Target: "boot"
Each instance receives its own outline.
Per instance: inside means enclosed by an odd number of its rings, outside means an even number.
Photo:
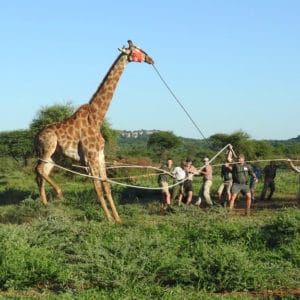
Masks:
[[[201,197],[199,197],[196,203],[195,204],[195,205],[200,206],[201,204],[201,200],[202,202]]]
[[[167,205],[166,211],[171,213],[175,213],[175,210],[170,206],[172,205]]]

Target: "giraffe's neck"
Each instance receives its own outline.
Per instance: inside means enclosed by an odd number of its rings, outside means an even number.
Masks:
[[[113,64],[100,85],[97,90],[94,94],[89,103],[90,105],[90,113],[94,122],[98,125],[101,124],[109,107],[118,83],[121,76],[125,68],[128,63],[127,56],[120,54]]]

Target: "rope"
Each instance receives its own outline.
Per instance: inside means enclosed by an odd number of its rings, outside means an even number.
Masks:
[[[209,160],[209,164],[210,163],[216,159],[226,148],[230,146],[230,144],[228,144],[220,150],[213,158]]]
[[[176,96],[174,93],[163,78],[162,76],[157,69],[153,63],[152,65],[153,67],[156,72],[161,80],[169,91],[173,97],[179,105],[183,110],[193,124],[205,141],[209,146],[209,142],[208,141],[196,123],[186,109]]]
[[[118,182],[114,180],[108,178],[104,179],[97,176],[90,175],[77,172],[59,165],[53,162],[54,161],[49,161],[39,158],[38,159],[43,162],[52,164],[60,169],[74,174],[77,175],[85,177],[102,181],[106,181],[112,184],[114,184],[129,187],[138,189],[157,190],[161,190],[164,188],[162,187],[145,187],[134,185]],[[148,168],[157,170],[161,171],[161,173],[167,174],[173,177],[173,174],[170,173],[164,170],[151,166],[127,165],[129,166],[121,166],[107,167],[110,168]],[[288,159],[283,158],[279,158],[277,159],[272,159],[254,160],[250,160],[245,162],[255,162],[278,161],[288,161]],[[216,159],[216,157],[220,155],[229,145],[230,144],[228,144],[219,151],[209,162],[211,162]],[[189,179],[187,178],[186,178],[167,187],[171,188],[182,183],[187,180]],[[210,166],[220,166],[223,164],[214,164]],[[238,164],[238,162],[233,162],[230,164]],[[76,165],[76,167],[81,167],[86,168],[86,167]],[[206,166],[202,166],[200,170],[204,168]],[[300,160],[290,160],[293,161],[300,161]],[[132,178],[132,175],[131,177],[128,178]],[[158,172],[157,175],[159,174]]]
[[[159,174],[157,173],[151,173],[147,174],[137,175],[132,175],[124,177],[112,177],[116,180],[117,178],[118,180],[121,179],[134,179],[144,177],[156,176]]]
[[[161,172],[160,173],[150,174],[147,175],[158,175],[163,173],[167,174],[171,176],[173,176],[173,174],[171,173],[156,167],[150,166],[131,165],[130,165],[117,165],[119,166],[114,166],[106,167],[106,169],[126,168],[144,168],[156,170]],[[88,169],[88,167],[84,166],[76,165],[72,164],[72,166],[79,168]],[[131,179],[134,176],[130,176]],[[47,162],[49,161],[44,161]]]
[[[97,176],[90,175],[77,172],[59,165],[53,162],[54,161],[49,161],[39,158],[39,160],[45,163],[49,163],[54,165],[56,167],[65,171],[81,176],[85,177],[102,181],[106,181],[112,184],[113,184],[140,189],[157,190],[161,190],[165,188],[161,187],[145,187],[128,184],[122,183],[112,180],[108,178],[104,179]],[[173,176],[171,173],[165,171],[158,168],[154,167],[147,166],[147,167],[159,170],[166,174]],[[180,181],[168,186],[170,188],[180,184],[186,180],[188,179],[183,179],[185,180]],[[141,166],[134,166],[137,167],[143,167]]]
[[[262,162],[279,161],[288,161],[288,159],[284,158],[278,158],[276,159],[269,159],[253,160],[246,160],[245,162],[247,163]],[[230,162],[230,164],[237,164],[240,162]],[[213,164],[215,165],[211,165],[214,166],[219,166],[223,164]],[[296,159],[295,161],[297,161]]]

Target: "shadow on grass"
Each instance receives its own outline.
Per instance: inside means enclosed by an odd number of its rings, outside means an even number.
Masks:
[[[119,192],[117,196],[119,200],[118,199],[119,204],[149,204],[155,202],[156,202],[162,198],[161,191],[153,190],[139,189],[131,188],[127,188]]]
[[[264,201],[259,200],[255,201],[252,206],[256,209],[258,210],[265,209],[272,209],[270,210],[286,208],[291,207],[300,207],[299,202],[295,197],[285,197],[283,198],[273,198],[270,200],[262,200]]]
[[[32,192],[30,191],[19,190],[17,189],[11,188],[1,192],[0,193],[0,205],[5,205],[18,204],[30,196],[34,196],[37,197],[37,195],[32,195]]]

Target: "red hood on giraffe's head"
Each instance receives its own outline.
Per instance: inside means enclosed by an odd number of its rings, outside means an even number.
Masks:
[[[125,49],[125,45],[123,48],[119,48],[119,52],[120,51],[126,55],[128,56],[128,61],[133,62],[145,62],[149,64],[154,64],[154,60],[144,51],[140,48],[134,45],[132,41],[130,40],[128,40],[129,47]]]

